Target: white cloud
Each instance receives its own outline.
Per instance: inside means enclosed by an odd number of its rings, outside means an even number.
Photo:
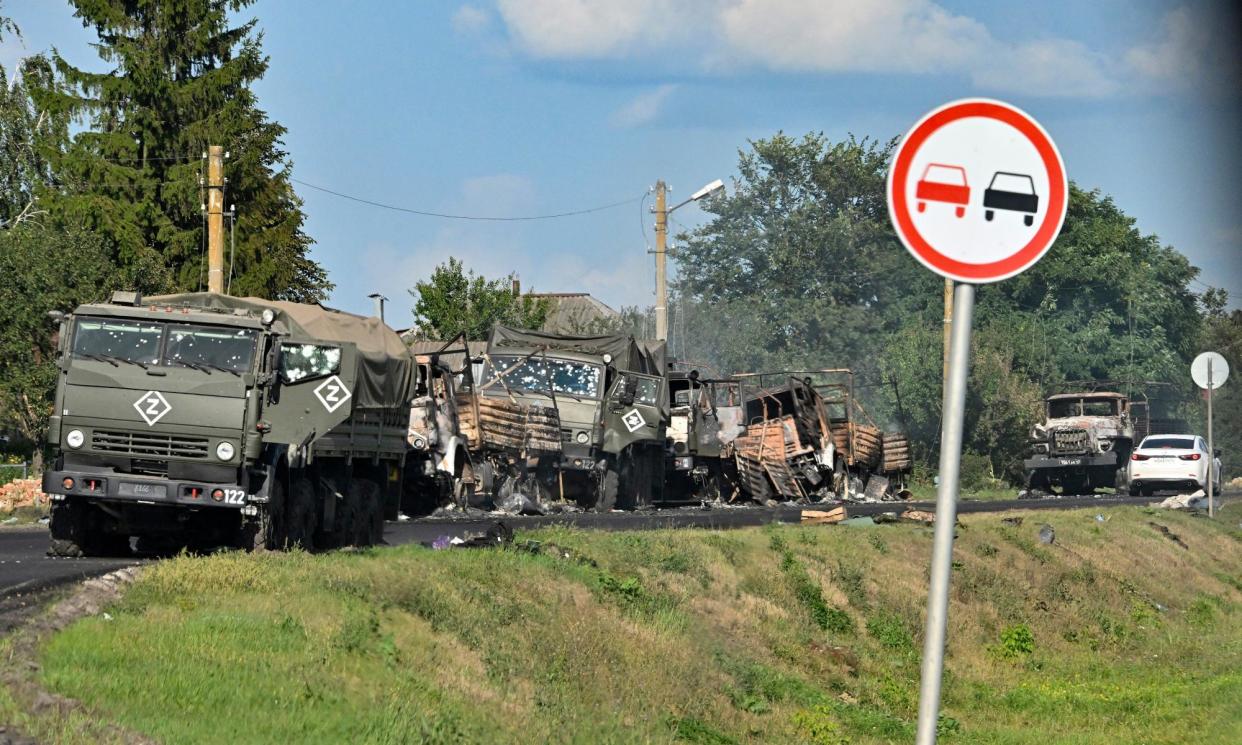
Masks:
[[[678,87],[673,84],[666,84],[658,87],[653,90],[640,94],[612,113],[609,119],[610,125],[620,128],[632,128],[646,124],[657,118],[661,111],[665,102]]]
[[[490,24],[491,16],[486,10],[467,4],[460,7],[452,16],[451,21],[452,27],[456,32],[465,34],[476,33],[486,28]]]
[[[1057,37],[1017,44],[999,41],[982,22],[928,0],[691,0],[675,3],[658,3],[654,0],[494,0],[515,47],[533,57],[547,59],[637,59],[651,51],[676,57],[678,70],[696,65],[705,72],[721,74],[747,67],[794,72],[831,73],[965,74],[979,89],[1053,96],[1099,96],[1112,94],[1120,88],[1112,62],[1078,42]]]

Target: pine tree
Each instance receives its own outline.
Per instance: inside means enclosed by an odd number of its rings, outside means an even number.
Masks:
[[[133,286],[146,291],[199,289],[205,287],[205,231],[202,212],[206,147],[214,143],[227,149],[225,206],[236,205],[236,241],[232,263],[231,294],[315,302],[332,287],[323,269],[307,256],[311,240],[304,232],[302,206],[289,181],[290,162],[281,142],[286,130],[260,110],[252,86],[268,69],[255,19],[232,27],[228,16],[250,5],[254,0],[71,0],[79,19],[98,33],[97,53],[114,69],[104,74],[77,69],[57,53],[52,57],[65,89],[43,88],[41,104],[55,114],[73,116],[87,126],[52,158],[57,182],[44,204],[60,221],[100,233]]]

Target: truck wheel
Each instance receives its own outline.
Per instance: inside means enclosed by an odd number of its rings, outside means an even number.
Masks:
[[[47,555],[61,557],[81,557],[86,555],[82,547],[83,521],[80,509],[74,501],[67,500],[53,503],[49,523],[50,545]]]
[[[313,546],[313,538],[317,525],[317,497],[313,484],[305,475],[299,475],[292,478],[285,511],[285,540],[288,548],[299,547],[309,551]]]
[[[620,475],[614,463],[606,460],[604,470],[599,474],[596,485],[596,495],[594,510],[601,512],[608,512],[616,506],[620,483]]]

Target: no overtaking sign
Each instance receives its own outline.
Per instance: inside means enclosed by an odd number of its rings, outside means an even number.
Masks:
[[[965,99],[941,106],[920,119],[904,137],[894,158],[887,185],[890,216],[900,239],[915,258],[935,273],[962,282],[977,284],[999,281],[1018,274],[1037,262],[1051,246],[1062,226],[1068,202],[1067,173],[1054,142],[1036,120],[1010,104],[985,99]]]

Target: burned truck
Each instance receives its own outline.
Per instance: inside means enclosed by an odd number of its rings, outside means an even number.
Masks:
[[[1126,395],[1115,392],[1078,392],[1052,395],[1046,398],[1045,421],[1034,426],[1030,435],[1031,455],[1024,463],[1028,493],[1049,492],[1057,488],[1064,494],[1088,494],[1101,487],[1125,489],[1126,462],[1134,446],[1137,426],[1145,432],[1148,428],[1146,402],[1132,404]]]
[[[732,459],[723,457],[730,444],[743,430],[739,385],[736,380],[725,378],[702,378],[697,369],[688,369],[684,363],[669,363],[672,368],[667,372],[670,406],[670,415],[667,433],[665,501],[714,501],[723,498],[731,500],[737,496],[736,466]]]
[[[664,378],[665,350],[663,342],[646,342],[622,335],[571,336],[516,329],[497,324],[489,338],[480,375],[472,389],[481,422],[489,403],[525,407],[527,424],[518,421],[518,413],[498,417],[515,425],[513,446],[527,448],[532,441],[538,445],[525,464],[525,480],[539,488],[536,497],[572,501],[597,510],[638,507],[662,500],[665,434],[667,426],[667,389]],[[547,429],[554,423],[558,449],[551,451]],[[531,420],[530,411],[540,414]]]
[[[879,500],[902,496],[911,465],[908,442],[903,432],[883,432],[870,418],[854,394],[853,373],[847,369],[740,374],[744,432],[731,443],[742,489],[759,502],[774,498],[794,500],[834,498],[852,500],[864,499]]]
[[[413,359],[399,337],[380,321],[313,305],[197,293],[142,298],[138,293],[116,293],[111,302],[83,305],[62,320],[58,354],[58,383],[48,436],[56,451],[53,467],[43,475],[43,490],[53,496],[50,554],[71,556],[125,553],[131,537],[160,547],[232,545],[246,549],[376,544],[382,537],[384,511],[398,498],[406,453],[405,439]]]

